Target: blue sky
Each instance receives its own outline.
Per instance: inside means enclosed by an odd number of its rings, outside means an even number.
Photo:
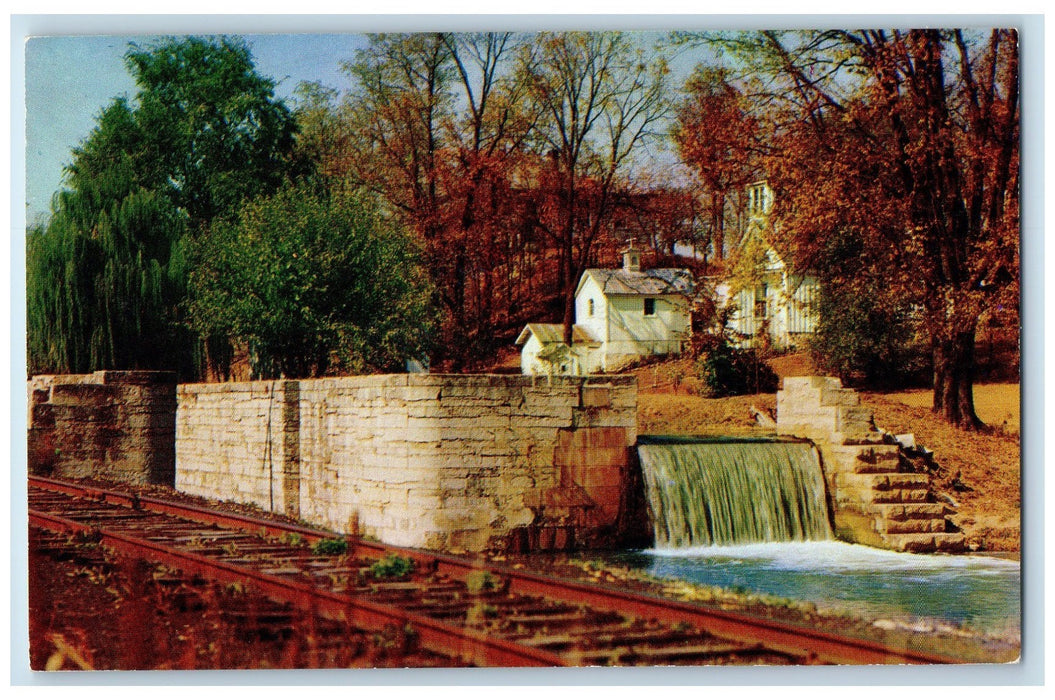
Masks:
[[[135,86],[123,63],[123,56],[130,42],[149,43],[157,36],[132,36],[43,37],[30,39],[26,44],[26,210],[29,223],[48,210],[51,197],[61,186],[62,169],[70,160],[72,148],[89,134],[99,113],[114,98],[120,96],[134,97]],[[318,81],[335,88],[348,88],[350,83],[339,68],[342,61],[349,60],[366,41],[361,34],[281,34],[259,35],[242,35],[249,43],[259,72],[277,81],[276,94],[288,99],[301,81]]]
[[[135,86],[122,60],[130,42],[148,44],[157,38],[156,33],[104,36],[53,36],[30,38],[25,46],[26,147],[26,221],[31,224],[47,214],[53,194],[62,187],[63,168],[70,161],[72,149],[88,135],[102,109],[117,96],[135,97]],[[366,45],[365,35],[352,33],[338,34],[305,33],[275,34],[239,33],[249,43],[259,72],[277,81],[276,95],[289,99],[298,84],[304,81],[314,81],[343,90],[350,87],[349,79],[340,69],[341,63],[353,58],[357,49]],[[673,87],[683,80],[702,57],[702,53],[680,56],[674,65]],[[641,39],[646,46],[663,36],[664,32],[642,32]]]

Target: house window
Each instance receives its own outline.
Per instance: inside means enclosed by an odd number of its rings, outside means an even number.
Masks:
[[[748,191],[748,205],[749,213],[753,215],[764,214],[767,208],[766,195],[766,187],[763,183],[751,187]]]
[[[593,299],[589,299],[587,306],[587,314],[589,317],[593,317],[595,312],[595,303]]]
[[[767,301],[768,289],[766,284],[764,284],[755,289],[754,316],[756,318],[767,318]]]
[[[656,300],[651,298],[645,298],[644,301],[644,316],[654,316],[656,313]]]

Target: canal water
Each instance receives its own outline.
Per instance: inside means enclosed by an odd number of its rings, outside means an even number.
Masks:
[[[888,619],[910,624],[934,621],[993,635],[1020,637],[1020,564],[1016,561],[976,555],[922,555],[898,553],[830,540],[809,542],[780,542],[620,552],[606,557],[611,563],[627,566],[660,578],[679,580],[746,593],[762,594],[815,603],[820,609]]]

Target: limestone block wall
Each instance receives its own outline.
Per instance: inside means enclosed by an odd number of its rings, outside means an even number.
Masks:
[[[915,472],[904,465],[899,446],[875,427],[871,410],[861,405],[856,391],[842,387],[838,378],[814,377],[785,377],[783,390],[777,392],[777,434],[810,439],[816,444],[821,455],[836,534],[842,539],[878,547],[914,552],[957,551],[963,548],[963,535],[950,531],[945,516],[953,511],[933,498],[928,474]]]
[[[512,549],[560,549],[617,539],[626,519],[632,447],[636,441],[636,383],[633,377],[540,377],[496,375],[387,375],[292,381],[180,385],[177,421],[177,488],[191,494],[239,501],[296,516],[314,524],[399,545],[451,550]]]
[[[277,380],[226,384],[183,384],[177,388],[176,453],[176,488],[191,494],[257,505],[263,508],[296,516],[299,503],[295,488],[291,488],[289,476],[297,472],[296,445],[299,439],[299,423],[292,414],[300,407],[296,392],[300,382]]]
[[[29,396],[28,467],[31,474],[70,478],[96,478],[138,484],[160,484],[173,486],[175,478],[175,443],[176,379],[174,373],[146,371],[99,371],[84,375],[39,375],[31,378],[28,387]]]
[[[872,411],[860,405],[860,396],[853,389],[843,388],[839,379],[831,377],[808,376],[804,377],[786,377],[783,382],[783,389],[777,392],[778,434],[810,439],[815,442],[835,444],[875,444],[883,442],[882,434],[877,431],[874,425]]]

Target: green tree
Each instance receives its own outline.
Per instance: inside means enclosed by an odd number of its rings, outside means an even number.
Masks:
[[[100,187],[60,193],[58,209],[46,227],[30,231],[27,244],[27,313],[29,364],[32,372],[80,373],[99,369],[167,368],[189,373],[193,357],[186,352],[191,338],[178,322],[178,305],[185,291],[186,261],[183,246],[185,218],[164,196],[141,188],[122,197],[107,197],[105,191],[115,183],[98,181]]]
[[[307,184],[290,185],[275,194],[248,201],[236,215],[217,222],[197,253],[198,265],[191,277],[195,295],[190,309],[195,327],[205,334],[222,333],[247,344],[254,373],[258,377],[305,377],[323,374],[335,366],[350,372],[402,370],[406,359],[426,357],[435,323],[430,303],[431,291],[412,238],[380,217],[376,202],[364,195],[322,191]]]
[[[135,78],[139,89],[133,114],[135,126],[142,135],[139,148],[129,152],[144,186],[166,190],[177,206],[186,211],[194,227],[206,224],[214,217],[238,206],[245,199],[275,190],[285,178],[305,167],[292,159],[296,125],[292,112],[274,96],[275,82],[257,73],[247,44],[239,39],[191,37],[165,40],[149,47],[134,46],[125,54],[126,65]]]
[[[877,271],[861,270],[857,260],[865,253],[862,240],[854,236],[844,235],[830,237],[819,266],[821,284],[816,303],[817,327],[808,344],[815,365],[849,383],[880,389],[893,389],[920,382],[928,367],[928,348],[924,331],[911,303]],[[847,268],[858,270],[855,275],[843,275],[837,272]]]
[[[928,366],[926,340],[918,338],[919,324],[913,321],[911,306],[891,294],[881,281],[859,280],[852,283],[836,282],[821,285],[817,303],[817,328],[809,343],[814,364],[825,372],[841,378],[845,383],[886,390],[901,388],[919,381]]]
[[[147,49],[133,45],[124,57],[139,89],[133,102],[118,97],[102,111],[91,134],[74,150],[63,190],[55,196],[49,221],[27,233],[27,323],[30,366],[36,372],[84,372],[100,369],[176,369],[185,377],[196,374],[199,344],[182,322],[181,307],[187,288],[189,235],[201,235],[213,217],[239,203],[243,198],[274,190],[298,166],[291,155],[296,124],[287,108],[273,97],[273,82],[256,74],[247,45],[238,39],[169,38]]]

